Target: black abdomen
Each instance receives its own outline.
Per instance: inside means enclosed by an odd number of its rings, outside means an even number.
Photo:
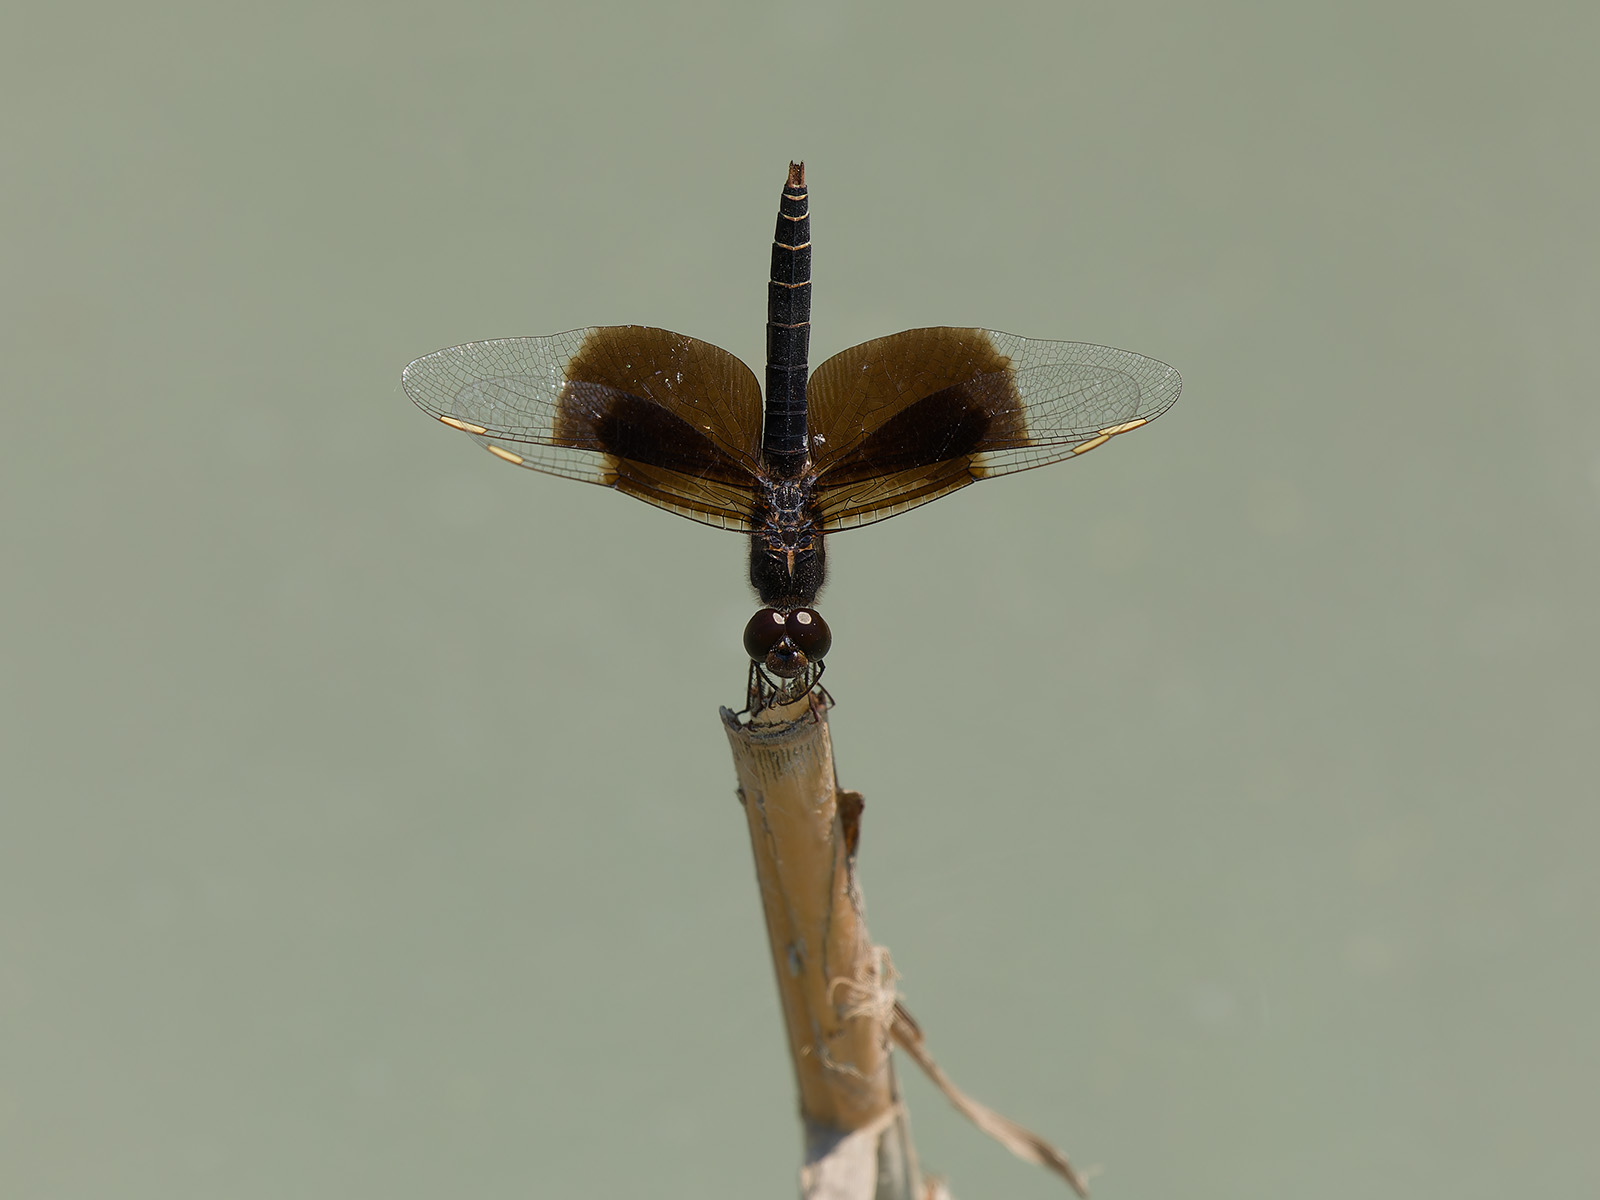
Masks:
[[[791,163],[776,225],[771,261],[767,338],[766,395],[762,453],[765,467],[779,478],[794,478],[803,468],[807,453],[806,380],[808,368],[811,262],[808,198],[802,164]]]

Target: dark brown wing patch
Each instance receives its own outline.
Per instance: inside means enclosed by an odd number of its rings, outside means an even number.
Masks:
[[[419,407],[450,427],[466,433],[501,459],[533,470],[613,487],[663,508],[717,527],[747,531],[759,451],[762,415],[759,384],[745,364],[715,346],[663,330],[630,326],[590,328],[551,336],[476,342],[439,351],[411,363],[403,376],[405,391]]]
[[[816,369],[808,384],[813,464],[825,480],[837,466],[840,481],[860,477],[873,455],[892,454],[897,471],[974,454],[996,440],[1010,445],[1026,437],[1009,358],[997,350],[984,329],[930,328],[908,331],[863,343],[832,357]]]
[[[818,472],[818,495],[827,530],[872,523],[927,502],[973,482],[1078,456],[1149,422],[1170,407],[1182,389],[1178,373],[1166,364],[1127,351],[1081,343],[1029,340],[989,329],[937,328],[908,331],[853,347],[821,364],[807,387],[812,409],[812,461]]]
[[[556,439],[600,435],[623,436],[629,448],[607,451],[636,458],[646,436],[660,435],[669,439],[679,452],[712,466],[713,455],[692,448],[691,436],[709,440],[748,475],[758,470],[762,419],[761,394],[755,376],[743,362],[716,346],[661,329],[637,326],[591,328],[564,370],[565,382],[554,430]],[[614,393],[611,403],[602,402],[594,387]],[[623,432],[632,426],[643,436],[629,437]],[[657,420],[651,409],[678,422]],[[683,469],[677,462],[656,463]]]
[[[991,441],[997,427],[1006,432],[1014,425],[1015,399],[1008,373],[990,372],[941,389],[900,409],[825,468],[824,480],[830,485],[851,482],[873,475],[912,470],[971,456]],[[1002,437],[1015,437],[1014,433],[1002,432]]]
[[[974,481],[976,456],[988,448],[1026,440],[1021,407],[1008,358],[997,351],[983,329],[934,328],[908,331],[856,346],[822,363],[807,386],[814,419],[813,455],[825,528],[836,530],[880,520],[937,498]]]
[[[731,483],[748,482],[750,471],[726,454],[714,441],[670,410],[642,397],[596,383],[570,381],[562,388],[552,429],[552,441],[559,446],[591,450],[648,466],[667,468],[679,473]]]

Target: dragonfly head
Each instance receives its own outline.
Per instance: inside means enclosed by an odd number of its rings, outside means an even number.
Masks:
[[[815,609],[799,608],[787,611],[769,607],[759,610],[746,626],[743,638],[744,646],[750,659],[780,678],[791,679],[797,677],[811,663],[820,662],[831,646],[831,632],[822,616]]]

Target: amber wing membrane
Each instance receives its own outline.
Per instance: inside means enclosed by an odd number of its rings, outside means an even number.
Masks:
[[[612,487],[705,524],[747,531],[753,479],[759,467],[762,408],[758,381],[740,360],[711,344],[668,331],[639,326],[586,328],[552,336],[482,341],[442,350],[413,362],[402,375],[407,395],[428,414],[469,435],[499,458],[537,471]]]
[[[1079,455],[1160,415],[1178,398],[1182,380],[1171,366],[1131,352],[1082,343],[1032,340],[987,329],[929,328],[908,331],[860,344],[822,363],[807,383],[812,453],[826,529],[837,530],[878,521],[934,499],[977,480],[1036,467]]]

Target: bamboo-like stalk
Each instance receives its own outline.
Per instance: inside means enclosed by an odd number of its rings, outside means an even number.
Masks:
[[[1058,1174],[1081,1198],[1088,1195],[1086,1179],[1053,1144],[961,1092],[932,1058],[920,1028],[899,1000],[887,951],[871,942],[855,868],[863,808],[861,794],[838,789],[825,702],[810,698],[758,712],[744,725],[727,708],[721,711],[739,779],[739,797],[745,810],[805,1131],[805,1159],[800,1173],[802,1200],[927,1200],[948,1195],[940,1181],[923,1180],[893,1071],[892,1046],[898,1044],[960,1112],[1013,1154]]]
[[[854,865],[862,805],[859,794],[838,790],[825,707],[805,701],[762,711],[743,726],[726,708],[722,713],[739,780],[739,795],[746,814],[805,1131],[805,1159],[801,1174],[802,1195],[808,1200],[922,1200],[923,1187],[893,1071],[890,1037],[895,992],[885,955],[870,939]]]

